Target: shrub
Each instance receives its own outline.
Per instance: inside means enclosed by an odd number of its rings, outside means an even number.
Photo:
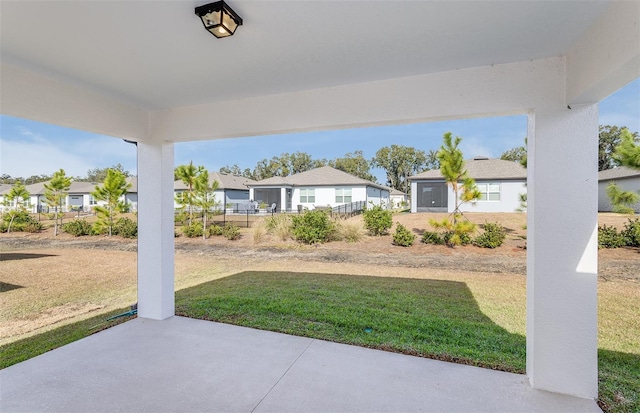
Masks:
[[[3,215],[2,220],[2,225],[0,228],[0,232],[6,232],[9,230],[13,232],[39,232],[43,227],[38,221],[25,211],[19,211],[13,210]]]
[[[615,227],[605,225],[598,226],[598,244],[599,248],[618,248],[625,245],[625,241],[623,235],[617,231]]]
[[[640,247],[640,219],[636,218],[633,220],[628,218],[628,222],[624,224],[624,229],[620,232],[623,238],[626,246],[636,247]]]
[[[425,231],[423,234],[422,238],[422,242],[426,244],[444,245],[445,243],[444,239],[443,239],[438,232]]]
[[[376,205],[371,208],[367,208],[363,213],[363,217],[365,224],[365,228],[373,235],[380,236],[386,234],[393,225],[392,216],[392,212],[384,208],[380,205]]]
[[[484,233],[476,237],[473,242],[476,246],[484,248],[496,248],[502,245],[505,239],[506,235],[506,230],[501,224],[497,223],[486,222],[483,226]]]
[[[209,236],[219,236],[223,235],[223,227],[219,225],[215,224],[208,228]]]
[[[301,215],[292,216],[292,232],[295,239],[301,242],[309,244],[323,243],[332,240],[336,230],[336,225],[330,218],[327,212],[319,210],[308,211]]]
[[[43,227],[43,225],[39,222],[34,220],[34,221],[23,224],[23,232],[36,233],[42,231]]]
[[[72,235],[77,237],[81,236],[90,235],[92,234],[92,226],[89,222],[84,219],[77,219],[66,223],[62,225],[62,230]]]
[[[406,247],[413,245],[414,241],[415,241],[416,235],[400,223],[396,223],[396,229],[393,235],[393,243],[396,245]]]
[[[467,245],[471,243],[471,234],[475,231],[476,225],[468,220],[462,220],[462,214],[454,214],[453,217],[444,218],[440,221],[433,219],[430,220],[430,224],[436,229],[441,231],[441,236],[445,244],[451,247],[458,245]]]
[[[240,230],[238,226],[234,224],[231,224],[233,223],[225,225],[222,229],[222,235],[229,240],[236,240],[240,238]]]
[[[125,238],[137,238],[138,227],[137,222],[130,219],[126,217],[122,217],[117,220],[113,227],[112,232],[113,234],[121,236]]]
[[[203,226],[201,222],[197,221],[195,222],[194,222],[190,225],[183,225],[182,230],[183,234],[187,237],[190,238],[201,237],[203,234]]]

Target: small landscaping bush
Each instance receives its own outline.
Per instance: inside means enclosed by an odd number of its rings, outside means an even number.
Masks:
[[[223,227],[219,225],[214,224],[208,228],[209,234],[209,236],[219,236],[223,235]]]
[[[113,234],[118,235],[125,238],[137,238],[138,227],[137,222],[130,219],[126,217],[121,217],[123,218],[118,219],[114,225],[112,231]]]
[[[388,231],[393,225],[392,216],[392,212],[384,208],[380,205],[376,205],[366,209],[363,214],[363,218],[365,223],[365,228],[373,235],[380,236],[388,233]]]
[[[77,219],[66,223],[61,226],[63,231],[72,235],[76,237],[88,235],[92,235],[92,226],[89,222],[84,219]]]
[[[195,222],[194,222],[190,225],[185,225],[182,227],[182,231],[185,236],[189,238],[202,237],[203,235],[203,226],[201,222],[197,221]]]
[[[432,218],[429,222],[435,229],[440,231],[440,235],[445,245],[452,247],[460,245],[469,245],[472,241],[471,235],[475,230],[477,225],[463,218],[462,214],[454,214],[454,215],[439,221]]]
[[[628,222],[624,224],[624,229],[620,232],[623,238],[626,246],[635,247],[640,247],[640,219],[636,218],[634,219],[628,219]]]
[[[422,242],[426,244],[444,245],[446,243],[445,242],[441,235],[437,232],[425,231],[423,234],[422,238]]]
[[[598,226],[598,244],[599,248],[617,248],[621,247],[625,245],[625,240],[622,234],[618,232],[616,228],[605,224],[606,225]]]
[[[412,246],[416,238],[416,235],[400,223],[396,223],[396,229],[393,235],[393,243],[396,245],[406,247]]]
[[[222,230],[222,235],[229,240],[236,240],[240,238],[240,230],[238,226],[232,223],[230,225],[229,223],[223,227]]]
[[[484,248],[496,248],[502,245],[505,239],[506,235],[506,230],[502,225],[498,223],[486,222],[483,226],[484,232],[480,235],[475,238],[473,242],[476,246]]]
[[[319,210],[308,211],[301,215],[292,216],[292,232],[295,239],[306,244],[314,244],[327,242],[335,238],[336,226],[329,216],[327,212]]]
[[[23,232],[36,233],[42,231],[43,227],[43,225],[39,222],[34,220],[34,221],[23,224]]]
[[[42,225],[33,217],[25,211],[10,211],[2,216],[2,225],[0,225],[0,232],[38,232],[43,229]]]

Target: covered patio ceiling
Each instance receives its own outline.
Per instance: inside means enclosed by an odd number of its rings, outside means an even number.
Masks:
[[[138,142],[139,217],[138,280],[139,312],[142,318],[165,319],[174,315],[173,278],[173,148],[174,142],[520,113],[528,115],[527,375],[532,387],[589,398],[597,396],[597,103],[640,75],[640,2],[634,1],[234,1],[231,5],[245,21],[233,37],[219,40],[205,31],[193,9],[204,2],[187,1],[5,1],[0,2],[0,113],[129,139]]]

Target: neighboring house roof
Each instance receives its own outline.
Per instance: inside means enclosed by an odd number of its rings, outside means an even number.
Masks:
[[[101,186],[101,183],[88,182],[80,181],[73,181],[70,186],[66,193],[71,194],[89,194],[94,191],[96,186]],[[45,182],[41,182],[25,186],[25,188],[29,193],[31,195],[45,195],[45,189],[44,185],[48,183],[49,181]],[[132,183],[132,185],[126,193],[137,193],[137,177],[129,177],[126,181]]]
[[[248,185],[256,183],[256,181],[240,176],[228,174],[217,172],[209,172],[209,178],[210,184],[217,180],[218,184],[218,189],[241,190],[248,190]],[[174,190],[186,190],[187,188],[186,184],[180,180],[174,181]]]
[[[397,189],[385,186],[383,187],[386,189],[390,192],[390,196],[406,196],[407,194]]]
[[[4,195],[10,191],[13,186],[14,185],[8,184],[0,184],[0,196]]]
[[[598,180],[602,181],[634,177],[640,177],[640,170],[635,170],[627,167],[621,166],[613,169],[603,170],[598,173]]]
[[[388,189],[387,187],[352,175],[340,170],[327,166],[322,167],[296,174],[285,177],[273,177],[262,180],[249,185],[253,187],[262,186],[350,186],[370,186],[382,189]]]
[[[465,161],[465,166],[470,177],[476,180],[506,180],[527,179],[527,174],[526,169],[517,162],[498,159],[492,159],[484,157],[475,157],[477,158]],[[442,180],[443,177],[439,169],[424,172],[407,178],[410,180]]]

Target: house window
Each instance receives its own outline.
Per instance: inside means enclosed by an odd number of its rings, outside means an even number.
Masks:
[[[335,202],[338,203],[351,203],[352,201],[352,189],[350,188],[336,188],[335,193]]]
[[[97,201],[95,199],[91,194],[89,197],[89,205],[97,205]]]
[[[476,185],[481,194],[479,201],[500,201],[500,184],[496,183],[482,183]]]
[[[314,203],[315,201],[315,190],[314,188],[310,188],[308,189],[300,189],[300,203]]]

